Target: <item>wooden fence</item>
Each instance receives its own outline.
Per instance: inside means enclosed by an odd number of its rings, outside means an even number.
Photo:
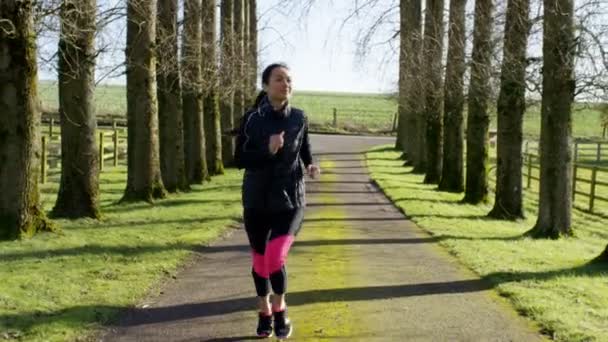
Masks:
[[[126,159],[127,138],[125,130],[114,125],[114,128],[100,128],[97,133],[99,170],[103,172],[108,162],[113,166],[118,166],[120,159]],[[40,182],[44,185],[47,181],[48,169],[60,167],[61,159],[61,136],[54,131],[51,124],[48,131],[43,133],[41,139],[41,152],[40,175]]]
[[[334,106],[332,113],[332,125],[334,129],[338,130],[343,122],[347,122],[351,123],[359,121],[364,125],[366,123],[373,127],[384,128],[384,131],[396,132],[398,121],[398,113],[388,110],[373,110],[367,109],[345,108],[335,108]]]
[[[572,180],[572,199],[574,204],[578,207],[593,213],[601,213],[608,214],[608,197],[604,197],[608,192],[608,168],[599,165],[604,161],[608,161],[608,157],[603,152],[606,148],[601,147],[607,143],[599,142],[576,142],[573,147],[573,154],[574,158]],[[533,185],[532,181],[539,182],[540,178],[540,159],[536,142],[527,142],[525,143],[524,164],[524,170],[523,175],[525,179],[526,188],[530,189]],[[592,150],[588,147],[592,145],[594,153],[587,153]]]

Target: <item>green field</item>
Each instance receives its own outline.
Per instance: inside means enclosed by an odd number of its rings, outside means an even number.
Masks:
[[[608,341],[608,267],[604,264],[589,263],[603,251],[608,241],[605,219],[576,209],[572,213],[575,237],[558,240],[536,240],[522,237],[524,233],[534,225],[538,206],[535,186],[525,192],[525,210],[528,218],[516,222],[492,220],[485,217],[491,208],[491,204],[474,206],[460,203],[464,195],[438,192],[435,185],[423,184],[423,175],[411,174],[411,168],[404,168],[398,152],[389,147],[375,149],[367,154],[367,162],[373,178],[394,202],[415,222],[434,237],[465,265],[493,285],[499,294],[507,298],[521,314],[529,317],[541,325],[543,333],[558,341]]]
[[[310,119],[312,130],[326,132],[360,132],[364,133],[375,132],[388,132],[392,130],[394,116],[397,110],[397,103],[393,95],[387,94],[369,94],[299,91],[295,90],[292,101],[293,105],[306,111]],[[600,138],[602,134],[602,123],[600,111],[593,106],[580,104],[575,106],[573,113],[573,136],[581,138]],[[97,115],[111,115],[124,116],[126,111],[126,98],[124,86],[114,85],[99,85],[96,92]],[[540,106],[534,104],[528,108],[524,120],[524,134],[529,138],[533,139],[538,138],[540,130]],[[43,82],[39,87],[41,100],[44,108],[50,111],[56,111],[58,106],[56,83]],[[337,127],[334,127],[333,108],[337,109]],[[491,118],[491,127],[496,128],[496,119],[494,113]]]
[[[389,95],[375,94],[331,93],[296,91],[293,96],[292,101],[293,106],[304,109],[309,116],[312,129],[316,131],[333,132],[386,132],[392,129],[394,114],[396,110],[396,103]],[[99,85],[96,90],[96,110],[99,116],[111,115],[116,116],[124,116],[126,111],[126,98],[124,86],[112,85]],[[58,109],[57,88],[54,83],[44,82],[39,87],[40,98],[44,109],[52,112]],[[337,108],[338,122],[337,130],[333,125],[333,108]]]

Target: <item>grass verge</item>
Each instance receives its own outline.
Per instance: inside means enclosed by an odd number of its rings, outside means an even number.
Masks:
[[[54,220],[62,229],[61,234],[41,234],[29,240],[0,242],[0,339],[36,341],[64,341],[85,339],[93,334],[103,325],[115,321],[120,311],[138,304],[145,296],[157,294],[161,280],[175,276],[178,269],[198,247],[220,236],[228,226],[235,224],[241,217],[240,188],[241,172],[228,169],[226,174],[202,186],[195,186],[191,192],[175,195],[153,205],[147,203],[117,204],[123,193],[126,179],[126,167],[116,167],[102,173],[100,187],[102,220]],[[58,181],[56,173],[41,189],[43,205],[47,210],[51,209],[56,197]]]
[[[372,177],[397,206],[403,210],[417,225],[431,234],[452,254],[468,267],[495,286],[498,293],[508,298],[520,313],[538,322],[546,334],[559,341],[608,341],[608,265],[588,263],[603,251],[608,240],[608,232],[605,219],[577,210],[573,210],[573,226],[577,237],[554,241],[523,238],[522,234],[534,225],[537,206],[537,195],[533,193],[525,195],[525,207],[529,218],[515,222],[507,222],[487,219],[486,215],[491,209],[491,204],[476,206],[460,204],[463,194],[453,194],[436,191],[436,186],[423,184],[423,175],[413,175],[410,168],[402,167],[403,161],[399,159],[401,153],[389,147],[384,146],[373,149],[367,153],[367,161]]]

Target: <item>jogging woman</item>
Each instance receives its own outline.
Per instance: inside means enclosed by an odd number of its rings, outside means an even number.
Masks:
[[[305,113],[301,110],[290,106],[289,101],[292,90],[292,82],[289,69],[285,64],[271,64],[263,71],[262,78],[263,89],[257,98],[254,107],[243,116],[238,134],[235,153],[235,160],[238,167],[245,168],[242,191],[245,229],[252,249],[252,274],[258,298],[259,315],[257,335],[261,337],[271,337],[273,332],[278,339],[290,337],[293,327],[287,316],[285,297],[287,285],[287,276],[285,265],[288,252],[301,226],[304,214],[305,198],[304,172],[314,179],[320,172],[320,168],[314,164],[308,136],[308,125]],[[271,287],[274,295],[270,298]]]

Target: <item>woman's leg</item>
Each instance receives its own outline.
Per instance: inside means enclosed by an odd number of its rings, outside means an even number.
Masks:
[[[276,213],[272,215],[271,224],[271,232],[269,241],[266,247],[265,257],[268,269],[270,281],[274,294],[272,301],[272,310],[276,312],[284,310],[286,306],[285,301],[285,295],[287,287],[287,274],[285,264],[289,250],[294,241],[295,237],[301,228],[304,212],[304,208],[297,208],[297,209]]]
[[[268,215],[261,211],[252,209],[244,209],[244,219],[245,227],[251,248],[252,258],[252,275],[258,299],[259,312],[266,315],[271,315],[271,310],[269,296],[270,290],[268,265],[265,256],[266,245],[270,234],[270,226],[268,223]]]

